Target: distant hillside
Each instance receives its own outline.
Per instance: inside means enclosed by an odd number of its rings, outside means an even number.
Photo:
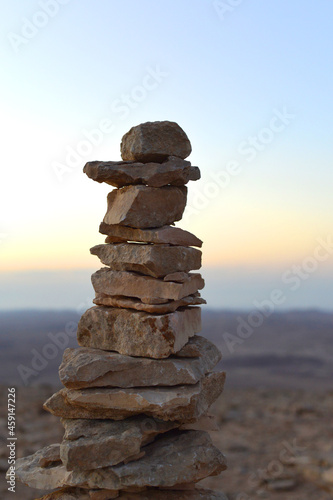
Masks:
[[[229,386],[248,387],[246,386],[302,388],[309,387],[333,390],[333,314],[317,311],[293,311],[282,313],[275,313],[266,318],[249,316],[248,312],[215,311],[204,309],[202,333],[218,345],[224,355],[220,366],[227,370]],[[74,311],[17,311],[15,312],[0,312],[0,379],[3,384],[22,385],[24,380],[28,385],[44,383],[58,384],[58,369],[64,348],[77,346],[75,330],[80,315]],[[261,327],[250,326],[262,322]]]

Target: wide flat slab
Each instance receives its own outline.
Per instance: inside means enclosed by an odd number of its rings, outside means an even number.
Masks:
[[[86,163],[83,172],[90,178],[95,181],[100,183],[104,182],[118,188],[129,185],[145,185],[158,188],[168,185],[180,186],[186,184],[191,180],[195,181],[200,179],[200,171],[198,167],[192,166],[190,162],[177,157],[169,156],[164,162],[160,163],[153,162],[147,163],[128,161],[110,161],[106,162],[100,161],[94,161]]]
[[[172,246],[163,244],[157,245],[151,245],[135,243],[115,243],[113,244],[102,244],[94,246],[90,250],[91,254],[96,255],[103,264],[116,271],[132,271],[137,272],[157,278],[162,278],[172,273],[183,272],[200,269],[202,252],[195,248],[179,246]]]
[[[144,302],[153,304],[164,303],[172,300],[176,301],[193,294],[204,288],[205,283],[202,277],[199,273],[189,273],[187,281],[181,283],[172,281],[167,281],[149,276],[145,276],[136,272],[122,271],[115,271],[109,268],[103,268],[92,274],[91,279],[96,294],[102,294],[114,296],[136,297]]]
[[[177,421],[182,423],[193,422],[202,416],[223,391],[225,379],[225,372],[207,374],[201,381],[194,385],[184,385],[173,387],[158,387],[110,388],[66,389],[62,389],[49,398],[44,405],[44,409],[59,417],[68,418],[103,419],[121,420],[136,415],[142,414],[163,420]]]
[[[180,228],[168,225],[160,227],[145,229],[133,228],[124,226],[117,224],[113,225],[102,222],[99,228],[99,232],[108,236],[106,239],[106,243],[129,241],[140,242],[177,245],[186,246],[192,246],[201,247],[203,242],[193,234]]]
[[[203,337],[196,336],[188,341],[197,348],[199,356],[191,358],[171,357],[160,360],[122,355],[117,353],[91,348],[66,349],[59,370],[60,380],[65,387],[72,389],[77,389],[93,387],[120,387],[124,388],[133,387],[174,386],[188,384],[196,384],[206,373],[211,372],[221,358],[220,352],[213,344]]]

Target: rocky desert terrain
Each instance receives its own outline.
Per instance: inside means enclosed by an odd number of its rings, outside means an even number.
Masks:
[[[214,442],[227,456],[229,468],[221,477],[209,478],[202,484],[218,491],[224,491],[230,500],[281,499],[294,500],[328,500],[333,498],[333,436],[332,315],[318,312],[292,312],[273,315],[245,341],[231,350],[225,341],[225,331],[237,335],[240,314],[246,320],[246,313],[219,312],[205,311],[203,333],[219,345],[224,355],[221,365],[227,372],[227,383],[224,393],[212,409],[218,420],[220,430],[212,433]],[[2,499],[32,500],[41,497],[43,492],[33,490],[17,483],[16,494],[8,492],[4,475],[7,468],[7,386],[17,388],[17,457],[33,453],[45,445],[58,442],[62,439],[63,430],[58,419],[42,410],[42,404],[59,386],[57,370],[61,357],[61,351],[25,386],[17,371],[19,363],[30,367],[34,349],[41,353],[46,343],[50,343],[49,333],[64,331],[66,323],[78,321],[76,312],[54,313],[7,314],[2,319],[0,373],[2,382],[1,391],[1,417],[0,421],[1,443],[0,465],[2,478],[0,494]],[[68,343],[75,346],[75,341],[71,338]]]

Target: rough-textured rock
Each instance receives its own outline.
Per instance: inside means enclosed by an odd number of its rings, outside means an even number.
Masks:
[[[67,470],[90,470],[115,465],[125,461],[130,461],[131,457],[138,455],[141,451],[142,447],[153,441],[156,436],[176,428],[176,424],[142,416],[119,421],[105,420],[61,419],[65,429],[64,439],[60,447],[60,453],[61,459]]]
[[[163,489],[151,488],[141,493],[118,492],[114,492],[111,490],[86,490],[78,488],[67,487],[45,496],[38,500],[110,500],[116,498],[120,500],[227,500],[227,497],[222,493],[215,491],[197,488],[188,491],[184,490],[169,489],[167,490]]]
[[[168,121],[157,121],[155,122],[147,122],[131,128],[123,137],[121,144],[121,155],[123,160],[128,161],[139,161],[145,163],[153,161],[160,162],[164,161],[169,156],[175,156],[184,159],[190,155],[192,149],[191,144],[186,134],[183,130],[177,123]]]
[[[192,343],[195,343],[200,353],[198,358],[186,358],[172,357],[158,360],[154,359],[133,357],[91,348],[65,349],[63,360],[59,370],[60,379],[64,386],[68,388],[109,387],[116,387],[173,386],[185,384],[196,384],[206,373],[211,372],[221,358],[221,354],[214,345],[203,337],[196,336]]]
[[[206,302],[198,293],[175,301],[171,301],[165,300],[165,303],[161,304],[148,304],[143,302],[138,299],[121,296],[110,296],[103,294],[97,294],[93,301],[96,305],[112,307],[127,308],[154,314],[164,314],[173,312],[182,307],[206,304]]]
[[[41,466],[41,464],[48,460],[50,452],[50,446],[46,447],[27,457],[21,458],[16,461],[16,478],[23,483],[33,488],[45,490],[51,490],[65,485],[70,473],[66,469],[64,465],[60,461],[60,444],[56,445],[52,445],[52,453],[53,455],[57,446],[59,460],[52,463],[47,467]]]
[[[90,250],[91,254],[98,256],[102,263],[117,271],[134,271],[157,278],[165,277],[165,276],[178,271],[189,272],[187,271],[200,269],[201,265],[201,251],[192,247],[172,246],[163,244],[157,245],[153,245],[134,243],[118,243],[114,244],[103,244],[94,246]]]
[[[163,280],[166,281],[171,281],[181,283],[187,282],[189,279],[189,275],[187,272],[183,272],[179,271],[178,272],[174,272],[164,276]]]
[[[44,468],[51,466],[51,465],[61,461],[60,454],[59,444],[53,444],[43,449],[45,450],[44,451],[43,455],[40,457],[39,461],[39,465]]]
[[[162,387],[156,388],[152,387],[130,388],[125,389],[117,388],[62,389],[46,401],[44,408],[57,416],[65,418],[110,419],[119,420],[141,414],[164,420],[169,420],[183,422],[192,422],[201,417],[222,392],[225,379],[225,372],[209,374],[195,385],[185,385],[173,387]]]
[[[178,484],[197,482],[206,477],[218,474],[226,469],[225,457],[214,447],[208,434],[201,431],[174,431],[173,433],[161,437],[145,447],[145,456],[136,461],[90,471],[66,471],[64,466],[53,467],[54,473],[51,489],[67,486],[83,487],[87,489],[94,489],[127,490],[134,487],[171,487]],[[39,482],[40,468],[36,462],[35,455],[17,461],[17,478],[30,486],[45,489]]]
[[[170,282],[132,272],[122,271],[114,271],[108,268],[102,268],[94,273],[91,278],[94,289],[97,294],[103,294],[113,296],[117,296],[136,297],[146,302],[150,299],[157,303],[156,299],[175,300],[179,300],[195,293],[204,287],[204,281],[199,273],[189,273],[189,280],[183,283]]]
[[[87,310],[82,316],[78,324],[77,337],[80,346],[113,351],[132,356],[140,356],[161,359],[177,352],[185,345],[189,338],[201,330],[201,310],[197,307],[188,308],[163,315],[152,315],[144,312],[125,309],[97,306]]]
[[[108,236],[106,239],[106,243],[131,241],[162,244],[167,244],[185,246],[191,246],[202,247],[202,240],[201,240],[191,233],[180,228],[167,225],[162,227],[147,229],[137,229],[119,225],[120,224],[112,225],[101,222],[99,229],[100,233]]]
[[[136,186],[129,186],[111,191],[107,196],[108,205],[106,214],[103,220],[106,224],[118,224],[135,228],[155,228],[170,224],[181,219],[186,205],[187,195],[187,187],[166,186],[161,188],[154,188],[141,185]]]
[[[145,163],[126,161],[119,162],[115,161],[104,162],[100,161],[94,161],[86,163],[83,171],[90,178],[100,183],[104,182],[118,188],[128,185],[136,185],[141,184],[156,188],[171,185],[179,186],[187,184],[190,180],[194,181],[200,179],[200,171],[198,167],[192,167],[190,162],[179,158],[170,156],[164,163]]]
[[[66,487],[55,491],[40,498],[37,500],[91,500],[91,496],[89,494],[89,490],[79,488],[71,487]],[[110,499],[119,497],[119,492],[117,491],[115,496],[109,496]]]

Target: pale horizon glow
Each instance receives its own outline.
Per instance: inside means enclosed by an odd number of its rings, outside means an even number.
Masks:
[[[0,277],[21,272],[77,271],[99,269],[98,258],[90,255],[89,248],[105,240],[97,231],[106,209],[106,196],[112,187],[95,183],[81,173],[86,160],[120,160],[120,140],[130,127],[141,122],[167,119],[178,122],[189,136],[193,150],[188,160],[201,168],[202,180],[189,183],[188,208],[178,226],[194,233],[203,240],[203,263],[213,281],[213,268],[220,278],[227,269],[245,283],[247,274],[255,271],[258,279],[274,275],[311,257],[319,239],[332,236],[333,180],[331,135],[333,71],[331,57],[333,4],[322,0],[315,3],[297,1],[285,3],[242,2],[222,18],[211,1],[187,0],[163,3],[147,0],[101,1],[95,4],[87,0],[63,2],[56,15],[15,51],[12,34],[22,35],[24,19],[32,20],[41,7],[39,2],[28,0],[21,4],[3,2],[1,49],[3,75],[0,82],[2,106],[2,157],[0,241]],[[319,267],[320,281],[314,274],[308,282],[313,294],[304,302],[318,304],[326,296],[333,269],[331,254]],[[88,154],[78,154],[79,144],[103,123],[105,128],[100,144],[92,144]]]

